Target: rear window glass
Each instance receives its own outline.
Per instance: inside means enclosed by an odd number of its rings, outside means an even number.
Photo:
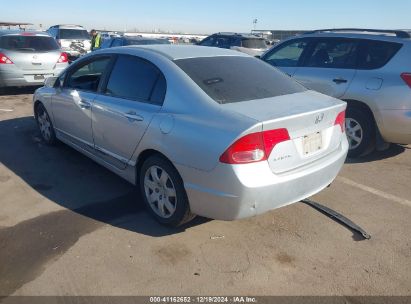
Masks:
[[[0,48],[9,50],[33,52],[40,52],[56,50],[60,48],[56,41],[52,37],[42,36],[29,36],[13,35],[4,36],[0,37]]]
[[[402,44],[392,42],[378,41],[364,40],[362,43],[363,46],[359,61],[359,69],[369,70],[373,69],[377,69],[382,67],[388,63],[399,50],[402,46]]]
[[[265,40],[261,39],[243,39],[242,42],[242,47],[249,48],[259,49],[263,49],[267,48],[267,46],[265,42]]]
[[[72,39],[87,40],[91,38],[86,30],[66,29],[60,29],[59,32],[57,39]]]
[[[261,60],[251,57],[229,56],[221,56],[219,57],[213,57],[180,59],[174,61],[201,89],[217,102],[222,104],[261,99],[302,92],[306,90],[304,87],[273,67]]]
[[[107,95],[144,102],[159,104],[163,102],[165,91],[165,83],[159,70],[152,64],[146,61],[133,56],[120,56],[117,61],[112,71],[107,85],[106,92]]]

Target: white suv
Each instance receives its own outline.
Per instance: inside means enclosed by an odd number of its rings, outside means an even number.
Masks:
[[[91,39],[89,34],[85,28],[81,26],[77,25],[56,25],[50,27],[47,31],[50,35],[56,39],[62,50],[68,54],[70,61],[73,61],[86,53],[90,51],[91,45]]]
[[[332,29],[314,31],[290,38],[275,46],[264,54],[261,58],[294,78],[307,87],[325,94],[344,100],[348,103],[346,122],[347,135],[350,143],[349,157],[363,156],[371,152],[376,148],[381,150],[387,147],[389,143],[411,144],[411,36],[409,31],[392,31],[365,29]]]

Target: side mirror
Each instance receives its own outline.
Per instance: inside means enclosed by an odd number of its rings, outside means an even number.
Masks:
[[[255,58],[260,59],[261,59],[261,55],[256,55]]]
[[[54,76],[50,77],[48,77],[45,81],[44,85],[47,87],[51,88],[54,87],[58,79],[58,77]]]

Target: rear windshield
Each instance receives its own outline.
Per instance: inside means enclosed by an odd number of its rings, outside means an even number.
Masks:
[[[267,46],[265,42],[265,40],[261,39],[243,39],[242,42],[242,47],[249,48],[259,49],[263,49],[267,48]]]
[[[9,50],[22,51],[42,52],[56,50],[60,48],[56,41],[52,37],[42,36],[33,36],[12,35],[0,36],[0,48]]]
[[[270,65],[258,59],[250,57],[230,56],[221,56],[219,57],[212,57],[181,59],[174,61],[201,89],[217,102],[221,104],[232,103],[257,99],[261,99],[302,92],[306,90],[304,87]]]
[[[57,39],[72,39],[87,40],[91,38],[86,30],[66,29],[60,29],[59,32]]]

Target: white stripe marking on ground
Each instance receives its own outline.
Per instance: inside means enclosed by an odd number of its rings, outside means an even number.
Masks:
[[[399,203],[399,204],[411,207],[411,201],[404,199],[388,193],[379,190],[359,183],[351,180],[347,178],[341,176],[336,179],[346,184],[357,188],[362,190],[392,201]]]
[[[11,109],[0,109],[0,111],[8,112],[12,112],[15,110]]]

